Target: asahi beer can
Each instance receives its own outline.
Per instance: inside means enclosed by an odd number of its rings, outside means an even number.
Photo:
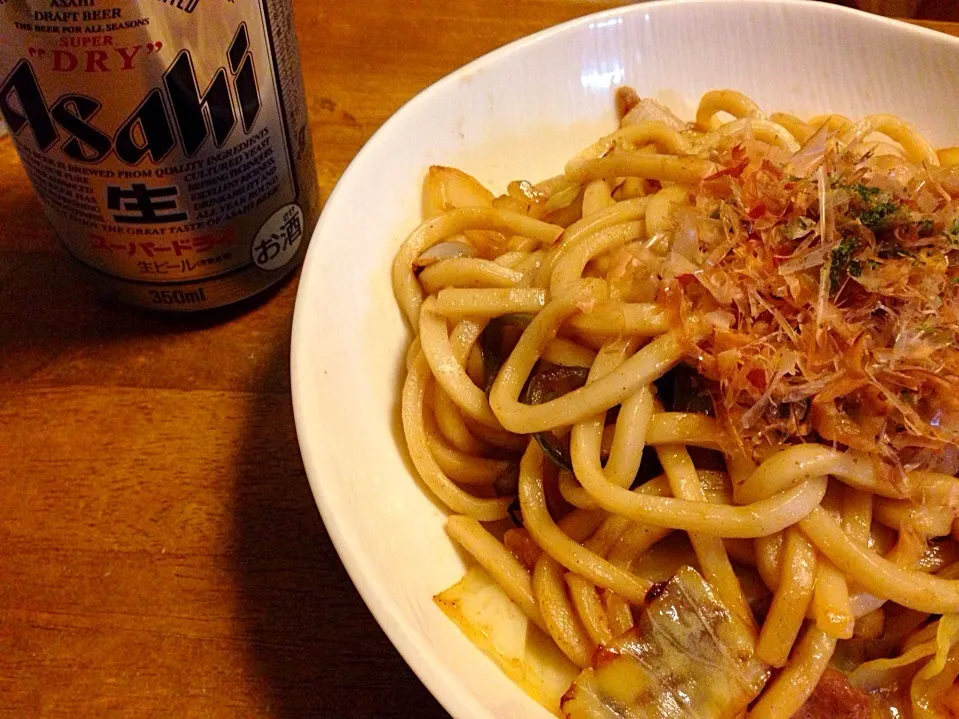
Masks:
[[[0,112],[46,213],[62,243],[82,263],[95,271],[118,298],[140,306],[178,311],[211,308],[238,301],[270,286],[291,272],[301,261],[317,215],[317,186],[291,0],[0,0]]]

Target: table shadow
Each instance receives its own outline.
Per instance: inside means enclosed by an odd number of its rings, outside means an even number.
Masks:
[[[337,556],[314,503],[299,454],[289,396],[281,393],[252,395],[240,457],[240,474],[235,492],[235,572],[238,589],[236,614],[242,625],[255,672],[265,684],[270,700],[268,715],[285,719],[308,717],[414,717],[437,719],[448,716],[399,656],[364,605]],[[289,349],[285,346],[275,348],[270,372],[288,373]],[[268,377],[263,377],[264,387],[274,386]]]
[[[286,331],[262,351],[271,353],[245,390],[250,402],[236,450],[236,484],[228,506],[235,527],[230,545],[222,547],[235,595],[232,611],[241,648],[248,658],[242,684],[235,686],[243,704],[258,703],[251,715],[288,719],[320,717],[418,717],[438,719],[448,716],[402,660],[361,600],[337,556],[316,509],[299,454],[288,387],[289,335]],[[287,281],[253,299],[224,309],[185,315],[152,313],[98,299],[96,288],[64,253],[0,253],[0,404],[16,401],[22,384],[60,357],[134,338],[195,332],[236,320],[280,298]]]

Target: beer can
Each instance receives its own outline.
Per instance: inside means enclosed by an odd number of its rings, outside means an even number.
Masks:
[[[66,249],[101,278],[117,298],[141,306],[180,312],[217,307],[249,297],[288,275],[303,258],[318,210],[317,184],[291,0],[0,0],[0,113],[47,216]]]

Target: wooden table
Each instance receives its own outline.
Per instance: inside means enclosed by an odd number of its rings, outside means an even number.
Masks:
[[[288,352],[296,280],[288,282],[265,300],[227,311],[192,317],[154,316],[99,301],[55,243],[7,137],[0,147],[0,716],[99,716],[438,717],[445,715],[386,640],[352,587],[319,520],[299,458],[290,403]],[[373,131],[408,98],[454,68],[506,42],[558,22],[619,4],[613,0],[480,0],[342,3],[295,0],[322,198]],[[959,35],[959,25],[938,24],[938,28]]]

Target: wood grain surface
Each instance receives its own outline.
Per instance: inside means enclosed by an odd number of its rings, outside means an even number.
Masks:
[[[290,407],[288,359],[295,279],[264,297],[235,308],[193,317],[151,315],[101,301],[56,244],[7,137],[0,141],[0,716],[151,717],[440,717],[445,715],[386,640],[354,590],[318,517],[300,461]],[[486,51],[546,26],[622,3],[605,0],[433,0],[295,1],[321,189],[324,200],[348,163],[377,127],[417,91]],[[939,28],[959,35],[959,25],[940,24]]]

